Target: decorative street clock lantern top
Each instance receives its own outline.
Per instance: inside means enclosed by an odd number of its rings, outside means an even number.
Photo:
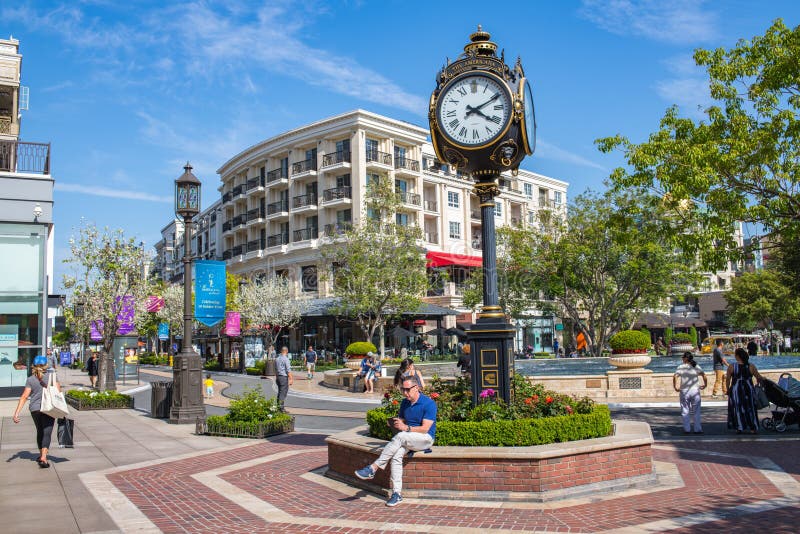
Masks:
[[[437,77],[437,86],[430,99],[429,118],[432,141],[438,158],[479,179],[482,175],[496,175],[505,170],[517,170],[522,159],[534,151],[536,130],[532,91],[519,59],[513,69],[504,63],[504,55],[497,56],[497,45],[490,41],[490,35],[479,27],[470,37],[471,42],[464,47],[464,53],[455,61],[442,68]]]

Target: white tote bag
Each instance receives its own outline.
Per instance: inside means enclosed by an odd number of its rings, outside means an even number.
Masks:
[[[47,372],[48,378],[47,386],[43,388],[40,411],[56,419],[66,417],[69,413],[68,406],[64,394],[57,389],[55,382],[55,372]]]

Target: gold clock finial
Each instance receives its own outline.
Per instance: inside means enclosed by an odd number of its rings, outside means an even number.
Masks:
[[[478,24],[477,31],[470,35],[470,43],[464,46],[464,53],[480,55],[496,55],[497,45],[490,41],[490,34],[482,30],[482,25]]]

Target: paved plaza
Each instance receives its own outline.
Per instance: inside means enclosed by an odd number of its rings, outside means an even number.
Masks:
[[[324,477],[327,460],[326,435],[332,431],[363,425],[363,412],[376,404],[357,396],[320,390],[319,385],[301,381],[287,404],[298,420],[297,432],[261,441],[195,436],[193,425],[172,425],[149,417],[144,409],[73,412],[76,423],[75,449],[51,449],[51,470],[36,467],[32,421],[24,417],[18,426],[11,421],[12,401],[0,401],[0,496],[4,532],[282,532],[690,532],[751,531],[757,528],[777,532],[796,532],[800,513],[800,435],[794,427],[784,435],[764,433],[754,437],[730,435],[724,429],[724,409],[711,407],[705,415],[706,434],[698,437],[672,432],[679,422],[676,408],[615,408],[614,417],[649,420],[657,440],[653,450],[658,482],[654,487],[546,503],[475,502],[405,499],[397,509],[384,507],[384,498]],[[214,378],[229,385],[227,393],[258,384],[271,394],[272,380],[220,375]],[[149,394],[147,385],[124,386],[134,394],[139,408]],[[64,383],[80,385],[83,374],[62,375]],[[163,381],[165,369],[155,369],[142,378]],[[35,499],[47,503],[44,509],[32,505]],[[216,404],[227,402],[217,395]],[[209,412],[224,408],[209,406]]]

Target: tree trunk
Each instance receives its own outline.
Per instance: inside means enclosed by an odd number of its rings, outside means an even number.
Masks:
[[[379,337],[379,349],[380,359],[385,359],[385,344],[384,327],[384,323],[380,323],[378,327]]]

